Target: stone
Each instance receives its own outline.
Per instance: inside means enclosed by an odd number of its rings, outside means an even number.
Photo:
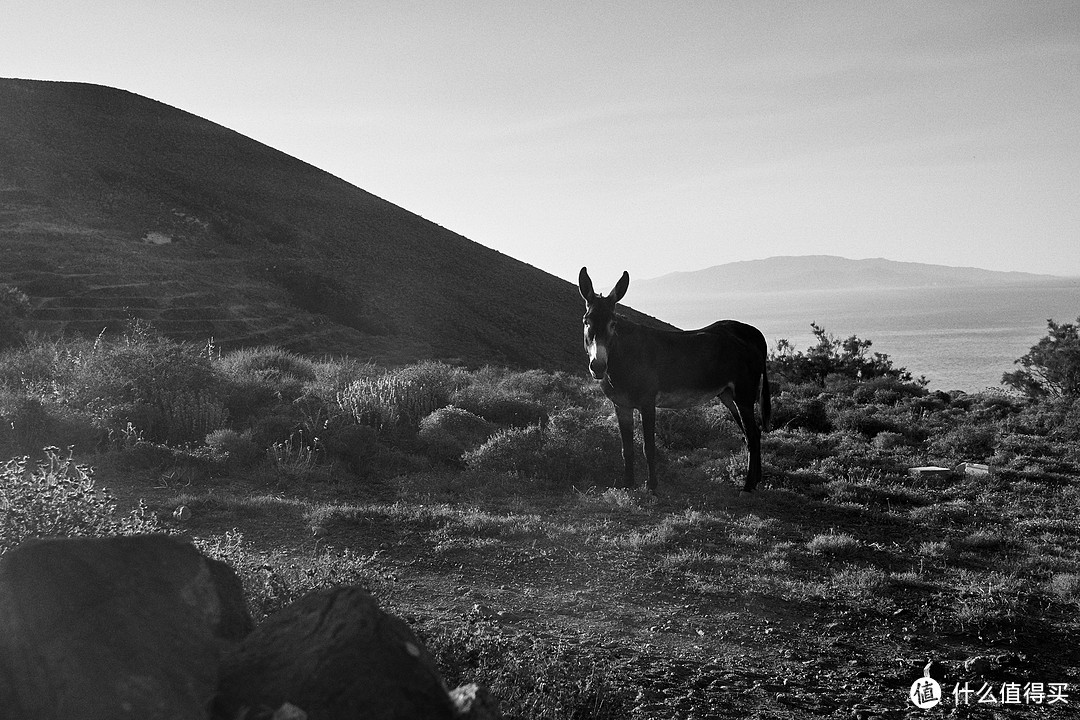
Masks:
[[[937,466],[921,466],[919,467],[914,467],[909,469],[909,474],[916,477],[923,477],[921,478],[948,476],[952,471],[948,468]]]
[[[203,557],[190,543],[174,537],[155,535],[134,537],[48,539],[28,541],[0,558],[0,705],[7,720],[125,720],[195,720],[206,717],[216,686],[220,654],[230,639],[237,640],[251,629],[237,577],[227,565]]]
[[[475,684],[466,684],[455,689],[449,694],[456,708],[456,720],[502,720],[502,715],[495,701],[490,695],[486,689]]]
[[[427,649],[402,620],[381,610],[370,594],[353,586],[313,592],[268,618],[223,659],[215,717],[228,718],[254,715],[289,702],[318,720],[351,720],[362,716],[366,720],[452,720],[459,715]]]

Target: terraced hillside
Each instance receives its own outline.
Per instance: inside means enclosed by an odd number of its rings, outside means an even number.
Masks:
[[[33,298],[35,327],[94,334],[119,330],[132,318],[148,319],[171,336],[201,340],[211,337],[222,347],[272,343],[303,352],[345,353],[390,364],[432,358],[523,367],[581,368],[577,288],[533,267],[471,241],[305,163],[199,117],[134,94],[95,85],[0,79],[0,281],[17,286]]]

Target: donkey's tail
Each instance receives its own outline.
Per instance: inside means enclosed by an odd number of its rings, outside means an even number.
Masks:
[[[767,374],[767,367],[763,366],[761,378],[759,399],[762,423],[762,431],[767,431],[771,429],[771,399],[770,386]]]

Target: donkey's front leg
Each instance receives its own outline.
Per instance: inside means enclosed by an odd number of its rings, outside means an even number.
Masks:
[[[648,478],[646,487],[649,492],[655,494],[657,489],[655,439],[655,423],[656,411],[654,406],[644,404],[640,409],[642,424],[643,446],[648,468]]]
[[[624,470],[623,487],[630,488],[634,486],[634,457],[635,453],[634,440],[634,421],[633,408],[616,405],[615,409],[619,427],[622,445],[622,455],[624,463]]]

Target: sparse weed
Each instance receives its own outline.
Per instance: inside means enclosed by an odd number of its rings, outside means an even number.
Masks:
[[[953,603],[953,607],[957,620],[962,627],[972,626],[978,628],[1008,625],[1016,621],[1022,606],[1022,596],[1026,591],[1026,582],[1013,575],[995,571],[984,574],[963,572],[958,579],[956,586],[957,595]]]
[[[318,473],[319,457],[317,449],[298,432],[282,443],[275,443],[267,449],[266,453],[271,466],[280,476],[289,481],[309,481]]]
[[[861,552],[862,546],[859,540],[847,533],[842,532],[838,533],[832,532],[823,534],[817,534],[806,543],[807,550],[813,554],[826,555],[837,557],[851,557]]]

